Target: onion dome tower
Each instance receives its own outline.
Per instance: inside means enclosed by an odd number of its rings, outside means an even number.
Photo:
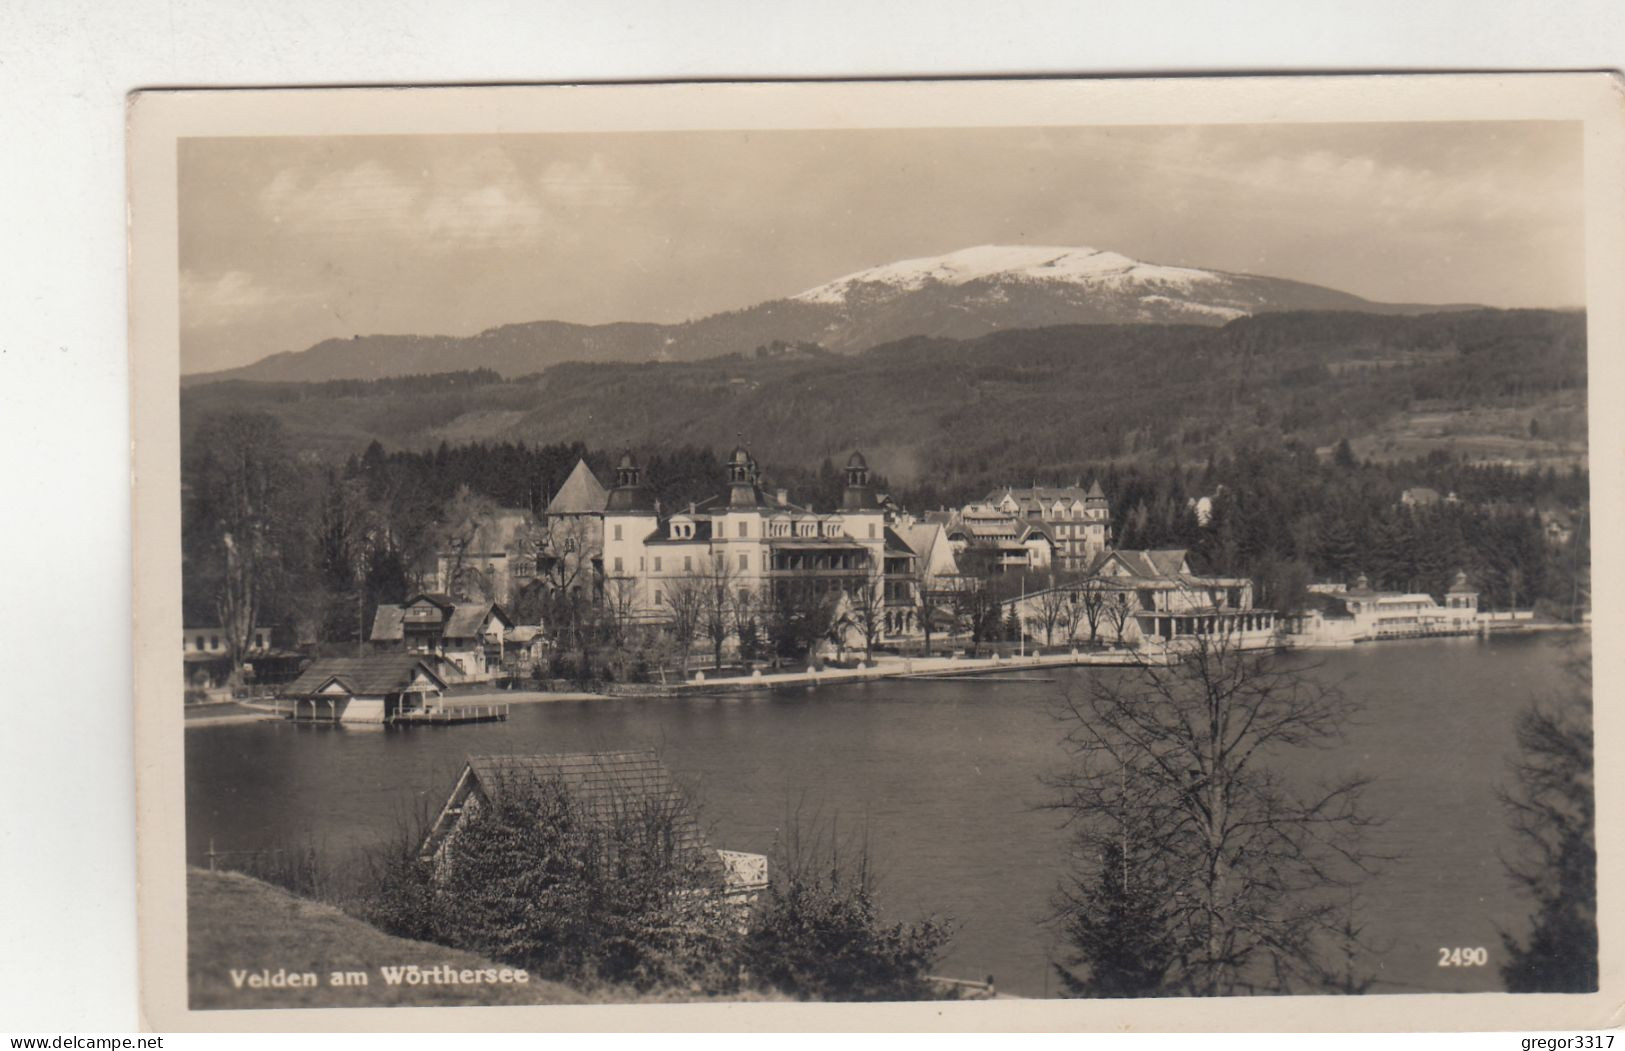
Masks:
[[[606,504],[606,514],[626,514],[655,513],[654,496],[642,484],[641,471],[629,449],[624,452],[616,467],[616,486],[609,492]]]
[[[846,478],[846,486],[843,493],[842,511],[858,511],[875,509],[876,505],[874,494],[869,484],[869,470],[865,459],[860,451],[854,451],[845,468]]]

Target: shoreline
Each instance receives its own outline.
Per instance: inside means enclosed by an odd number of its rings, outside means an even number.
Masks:
[[[1067,667],[1130,667],[1137,663],[1136,651],[1122,649],[1027,656],[881,658],[875,666],[777,673],[650,685],[647,692],[614,693],[585,691],[492,690],[455,695],[451,703],[527,705],[568,702],[589,702],[623,700],[662,700],[687,695],[721,695],[761,691],[794,686],[848,685],[887,680],[944,681]],[[1586,624],[1531,624],[1501,629],[1488,634],[1462,633],[1394,639],[1374,639],[1342,643],[1306,643],[1278,648],[1283,653],[1352,648],[1392,642],[1434,642],[1565,631],[1590,631]],[[184,728],[237,725],[261,721],[287,721],[281,714],[250,702],[228,702],[237,712],[183,719]]]

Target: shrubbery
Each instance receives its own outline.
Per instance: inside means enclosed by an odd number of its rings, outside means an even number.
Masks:
[[[364,899],[350,906],[386,932],[474,952],[580,988],[612,986],[655,995],[725,996],[746,991],[811,999],[858,1000],[919,999],[941,994],[925,978],[949,941],[949,924],[931,917],[912,924],[884,921],[875,899],[866,850],[847,858],[833,848],[815,862],[782,844],[774,859],[772,884],[753,902],[727,897],[716,852],[698,847],[693,814],[680,799],[643,801],[609,808],[585,805],[557,781],[541,780],[505,787],[474,807],[434,860],[420,859],[421,831],[407,831],[371,855]]]

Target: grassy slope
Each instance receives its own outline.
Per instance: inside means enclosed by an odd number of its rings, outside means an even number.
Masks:
[[[581,1003],[587,998],[567,987],[534,979],[526,985],[432,986],[387,986],[377,967],[412,964],[480,968],[497,966],[472,954],[390,936],[331,907],[300,898],[241,874],[194,870],[188,873],[188,974],[191,1004],[194,1009],[311,1007],[507,1005]],[[232,969],[314,972],[323,984],[335,970],[368,971],[369,983],[366,987],[332,987],[322,984],[310,989],[236,989],[229,973]]]

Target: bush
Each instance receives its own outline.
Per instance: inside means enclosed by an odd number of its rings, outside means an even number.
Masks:
[[[832,843],[826,861],[812,861],[819,848],[803,852],[793,831],[777,853],[773,881],[743,940],[741,956],[751,983],[805,999],[848,1001],[928,1000],[942,994],[926,979],[951,937],[951,923],[931,916],[913,924],[883,922],[875,900],[866,846],[848,861]]]
[[[683,838],[690,821],[679,801],[630,801],[607,814],[576,799],[557,781],[504,785],[464,821],[438,861],[399,868],[389,874],[398,890],[389,897],[407,910],[432,917],[434,941],[525,967],[536,976],[582,984],[610,983],[645,990],[675,987],[701,992],[721,992],[737,986],[729,949],[738,927],[737,915],[721,899],[721,872],[712,853],[695,849]]]

